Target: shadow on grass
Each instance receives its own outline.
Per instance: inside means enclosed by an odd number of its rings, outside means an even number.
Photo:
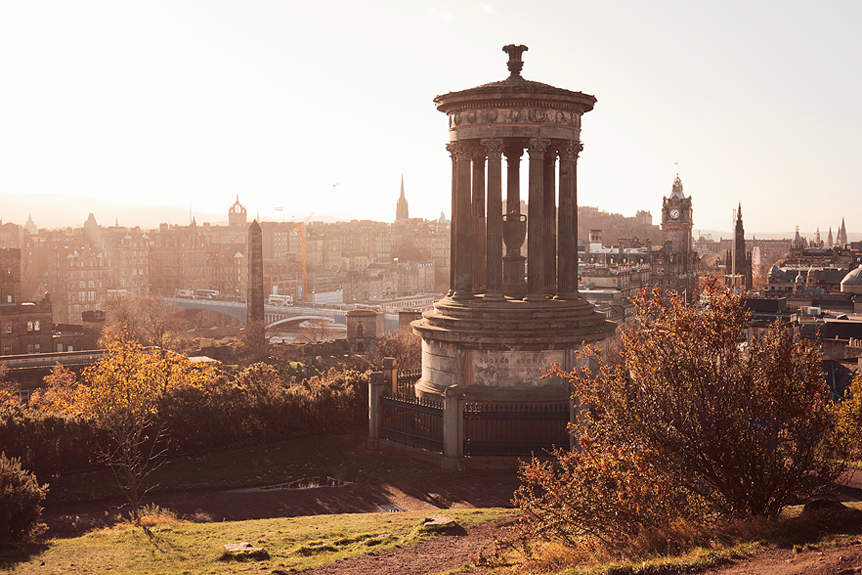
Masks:
[[[48,549],[48,545],[44,543],[0,543],[0,570],[4,570],[9,569],[21,563],[30,562],[34,557],[43,553]]]

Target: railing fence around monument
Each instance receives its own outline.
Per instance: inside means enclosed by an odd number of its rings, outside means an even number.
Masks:
[[[463,452],[465,456],[512,456],[528,458],[534,455],[545,455],[556,447],[568,448],[570,439],[567,429],[570,418],[570,402],[555,401],[534,403],[501,403],[465,402],[463,410],[464,425]]]
[[[404,395],[388,395],[384,393],[380,398],[381,417],[380,422],[380,438],[389,440],[428,450],[442,452],[444,447],[443,440],[443,402],[418,398],[414,396]]]
[[[381,439],[436,453],[452,458],[496,456],[525,458],[547,455],[555,448],[569,449],[572,441],[567,428],[574,415],[571,400],[477,402],[469,400],[469,394],[454,387],[455,393],[439,400],[416,397],[415,385],[421,376],[420,370],[399,373],[393,370],[385,374],[381,372],[373,374],[369,397],[370,418],[369,439],[377,448]]]

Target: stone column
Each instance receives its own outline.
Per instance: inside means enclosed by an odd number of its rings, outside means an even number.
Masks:
[[[550,143],[548,139],[530,138],[528,150],[530,156],[529,165],[529,209],[528,219],[527,292],[527,299],[536,301],[545,299],[545,270],[544,247],[545,237],[544,198],[545,191],[544,182],[544,154]]]
[[[485,139],[481,142],[485,149],[488,158],[487,223],[486,266],[486,280],[485,299],[503,299],[502,292],[502,259],[503,255],[502,242],[502,167],[501,163],[503,144],[502,139]]]
[[[486,261],[485,247],[486,243],[485,202],[485,173],[486,153],[483,146],[476,146],[473,150],[472,169],[472,207],[471,226],[472,230],[471,241],[472,271],[472,292],[475,294],[484,292]]]
[[[557,254],[556,197],[556,179],[555,174],[557,150],[553,147],[549,147],[546,151],[544,157],[544,199],[543,204],[545,232],[543,248],[544,253],[545,292],[552,295],[556,292]]]
[[[577,159],[581,146],[578,142],[568,141],[560,148],[560,190],[558,222],[559,238],[558,246],[559,260],[559,267],[557,281],[557,297],[561,299],[579,299],[578,286],[577,217],[577,177],[576,173]]]
[[[454,290],[452,297],[457,299],[472,298],[472,268],[471,247],[469,243],[471,228],[471,186],[470,167],[471,153],[468,145],[463,142],[453,142],[447,146],[453,157],[453,207],[451,237],[454,245],[452,265],[454,269]]]
[[[520,164],[523,153],[523,146],[520,140],[516,139],[507,139],[505,145],[505,153],[507,160],[507,204],[506,213],[520,213]]]
[[[446,147],[450,154],[452,161],[451,204],[450,213],[450,260],[449,258],[450,276],[449,289],[447,293],[447,297],[452,297],[455,290],[455,267],[457,247],[457,239],[455,231],[455,216],[457,209],[457,197],[456,193],[457,183],[457,172],[456,159],[453,144],[447,144]]]

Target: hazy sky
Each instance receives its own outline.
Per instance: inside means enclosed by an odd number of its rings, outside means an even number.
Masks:
[[[767,231],[836,229],[844,215],[849,232],[862,231],[862,73],[862,1],[545,1],[383,0],[87,1],[0,0],[0,191],[12,194],[77,194],[105,200],[165,204],[224,214],[238,193],[251,214],[272,219],[303,217],[320,205],[318,214],[392,221],[403,171],[411,216],[433,218],[449,212],[451,172],[446,117],[432,105],[434,96],[507,77],[503,44],[527,44],[523,77],[597,96],[596,108],[584,117],[578,202],[629,215],[646,208],[658,223],[662,196],[668,193],[677,170],[694,204],[695,228],[729,230],[732,210],[741,200],[747,231]]]

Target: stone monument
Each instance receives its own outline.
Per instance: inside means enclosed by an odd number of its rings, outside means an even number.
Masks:
[[[580,136],[582,115],[593,108],[595,97],[524,79],[521,75],[523,46],[508,45],[502,49],[508,53],[508,79],[435,97],[436,107],[448,115],[452,169],[451,268],[449,293],[411,325],[423,340],[422,376],[415,389],[419,397],[441,397],[453,385],[490,401],[510,397],[546,399],[569,397],[565,382],[540,378],[553,359],[567,371],[575,367],[575,352],[585,343],[596,343],[610,336],[616,327],[578,293],[577,210],[577,159],[582,147]],[[520,212],[520,163],[525,149],[528,155],[529,182],[527,215]],[[521,256],[521,246],[527,240],[527,258]],[[502,203],[504,179],[506,184],[506,210]],[[502,160],[505,155],[507,170],[503,178]]]
[[[262,233],[261,227],[255,219],[249,227],[248,236],[248,283],[247,306],[247,322],[264,322],[264,297],[263,274]]]

